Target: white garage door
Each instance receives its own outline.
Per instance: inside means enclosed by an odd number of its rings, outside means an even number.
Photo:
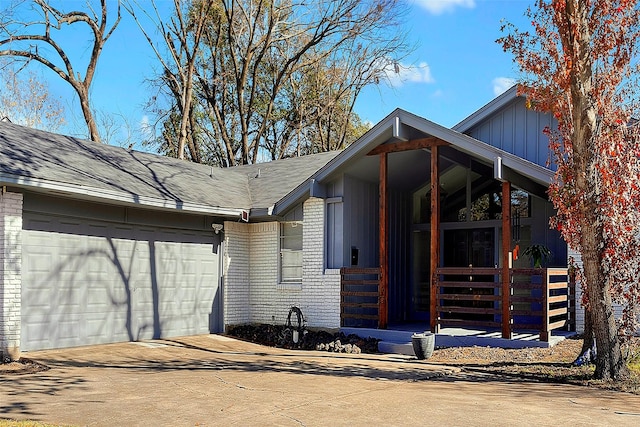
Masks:
[[[23,228],[21,347],[24,351],[216,332],[221,330],[221,296],[219,290],[219,258],[220,238],[212,232],[188,231],[165,228],[137,226],[32,213],[26,213]]]

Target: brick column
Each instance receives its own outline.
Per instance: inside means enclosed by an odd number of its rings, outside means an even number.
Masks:
[[[224,287],[223,292],[224,316],[223,322],[225,326],[230,325],[248,323],[250,319],[249,305],[250,293],[250,241],[249,224],[230,222],[224,222],[225,244],[223,280]]]
[[[22,250],[21,234],[22,230],[22,210],[23,198],[21,193],[5,193],[0,195],[0,355],[2,359],[18,360],[20,356],[21,308],[21,272]]]
[[[301,306],[310,327],[339,328],[340,324],[340,277],[339,270],[324,270],[325,233],[325,203],[323,199],[310,197],[304,204],[303,255],[303,274],[302,289],[304,294]]]
[[[582,300],[582,293],[581,282],[577,280],[576,286],[575,297],[575,301],[572,301],[571,304],[575,304],[576,310],[576,317],[575,319],[576,325],[575,325],[577,333],[584,333],[585,309],[581,302]],[[568,258],[573,257],[575,263],[578,267],[582,268],[582,263],[581,254],[569,248],[568,251]]]

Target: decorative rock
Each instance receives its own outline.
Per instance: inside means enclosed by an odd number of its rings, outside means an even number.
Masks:
[[[264,345],[286,348],[297,348],[302,349],[356,354],[365,353],[378,353],[377,344],[379,340],[372,338],[363,338],[353,334],[347,336],[342,333],[337,333],[333,334],[326,331],[315,331],[305,330],[298,343],[293,343],[291,329],[285,326],[262,324],[252,325],[238,325],[230,326],[227,333],[231,336],[257,343]]]

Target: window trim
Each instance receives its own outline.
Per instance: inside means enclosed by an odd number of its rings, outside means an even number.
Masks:
[[[285,236],[283,233],[285,224],[296,224],[292,228],[300,227],[304,226],[303,221],[297,220],[292,221],[283,221],[278,223],[278,284],[280,289],[300,289],[302,281],[303,247],[303,228],[301,228],[300,239],[300,250],[292,249],[287,249],[283,248],[284,239],[292,236]],[[300,277],[285,279],[283,277],[283,252],[295,252],[300,254]],[[297,263],[294,267],[298,267]]]

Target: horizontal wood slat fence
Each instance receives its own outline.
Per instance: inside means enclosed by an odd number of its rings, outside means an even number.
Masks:
[[[380,268],[341,268],[341,290],[340,294],[341,304],[341,326],[350,327],[370,327],[377,328],[379,323],[380,293]]]
[[[525,330],[537,330],[540,334],[540,340],[548,342],[551,331],[564,327],[570,330],[575,330],[575,282],[566,268],[533,268],[529,269],[510,269],[509,317],[507,320],[510,331]],[[503,327],[502,310],[501,280],[502,268],[436,268],[437,310],[437,325],[460,326],[472,326],[492,328],[499,328]]]
[[[575,281],[566,268],[533,268],[531,269],[510,269],[509,317],[507,320],[510,331],[525,330],[535,330],[540,332],[540,340],[548,342],[551,331],[561,328],[575,331]],[[502,268],[437,268],[436,273],[436,306],[438,326],[466,326],[492,328],[499,328],[503,326],[501,286]],[[380,282],[380,268],[341,268],[341,326],[354,327],[379,327],[381,295]]]

